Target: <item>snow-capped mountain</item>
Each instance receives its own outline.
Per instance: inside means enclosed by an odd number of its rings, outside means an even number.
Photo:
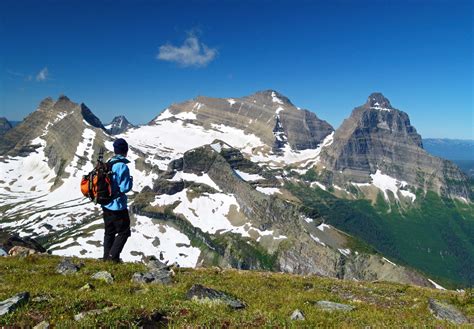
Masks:
[[[100,148],[105,148],[111,156],[113,139],[123,136],[129,143],[130,169],[134,178],[134,188],[130,195],[132,214],[132,236],[125,247],[122,257],[129,262],[139,260],[145,255],[162,253],[166,260],[185,266],[203,266],[216,265],[252,269],[267,269],[306,274],[310,273],[342,278],[371,280],[380,279],[431,286],[424,277],[402,266],[395,265],[381,256],[352,248],[355,238],[323,222],[325,217],[304,207],[287,187],[288,183],[307,184],[302,175],[312,170],[327,172],[330,180],[322,179],[306,187],[318,186],[324,189],[340,189],[350,196],[350,188],[344,186],[338,173],[347,174],[349,185],[366,184],[389,198],[389,191],[412,201],[416,198],[408,188],[413,182],[401,172],[387,171],[388,167],[367,165],[356,175],[359,165],[346,150],[354,145],[354,134],[365,120],[357,121],[353,114],[349,122],[360,122],[351,126],[346,122],[336,131],[312,112],[295,107],[285,96],[270,90],[245,97],[224,99],[201,97],[168,107],[146,125],[129,128],[114,137],[85,104],[76,104],[63,95],[56,101],[48,97],[20,124],[3,135],[0,140],[0,227],[40,238],[54,254],[101,257],[101,245],[104,231],[99,208],[82,198],[79,189],[80,176],[91,170]],[[407,115],[394,109],[384,98],[379,102],[370,102],[357,112],[368,113],[370,126],[363,129],[365,138],[380,146],[390,138],[402,145],[389,152],[412,150],[429,160],[423,161],[425,171],[431,168],[436,178],[439,161],[422,152],[419,136],[409,124]],[[444,194],[440,186],[423,185],[423,189],[431,189]],[[385,156],[384,161],[404,161],[408,159]],[[367,158],[375,157],[370,147],[365,149]],[[463,189],[449,192],[456,197]],[[373,132],[375,126],[384,133]],[[456,173],[457,168],[444,166]]]
[[[109,134],[114,135],[120,134],[131,128],[136,127],[128,121],[125,116],[121,115],[122,116],[118,116],[114,117],[112,121],[107,125],[104,127],[108,130]]]

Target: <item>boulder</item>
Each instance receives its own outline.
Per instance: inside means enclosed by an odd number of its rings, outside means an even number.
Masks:
[[[445,320],[457,325],[468,323],[468,319],[454,306],[434,299],[429,299],[429,308],[433,315],[437,318],[441,320]]]
[[[0,303],[0,316],[10,313],[14,311],[21,306],[27,303],[29,299],[30,295],[29,292],[24,292],[16,294],[12,297],[1,302]]]
[[[0,229],[0,247],[3,251],[8,253],[12,247],[18,246],[25,247],[30,249],[35,250],[40,253],[46,252],[46,249],[39,243],[33,239],[28,237],[21,237],[17,234],[8,232]]]
[[[315,305],[319,308],[326,311],[341,311],[346,312],[351,311],[355,309],[353,306],[345,304],[337,303],[329,301],[318,301],[313,304]]]
[[[38,251],[27,247],[21,246],[14,246],[9,250],[8,255],[11,256],[22,257],[26,257],[30,255],[37,254],[40,252]]]
[[[220,302],[225,304],[234,309],[240,309],[245,308],[245,303],[221,291],[215,290],[211,288],[206,287],[199,284],[194,284],[191,288],[186,295],[187,299],[192,300],[196,300],[204,302]]]
[[[172,283],[171,276],[171,272],[166,270],[151,270],[151,271],[144,273],[138,272],[133,274],[131,281],[137,283],[146,283],[144,284],[153,283],[157,283],[167,285]]]
[[[58,264],[56,268],[56,272],[60,274],[67,275],[76,273],[79,271],[80,267],[72,262],[69,258],[65,258]]]
[[[290,319],[294,321],[299,320],[305,320],[304,314],[298,309],[297,309],[291,314]]]
[[[91,276],[92,279],[107,282],[105,283],[110,284],[114,282],[114,278],[113,277],[109,272],[105,271],[101,271],[96,273]]]

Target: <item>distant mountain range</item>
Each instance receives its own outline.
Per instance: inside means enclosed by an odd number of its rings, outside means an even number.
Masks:
[[[439,138],[424,138],[423,141],[424,148],[429,152],[437,156],[454,161],[461,160],[470,160],[474,161],[474,140],[467,140]]]
[[[131,201],[133,225],[131,239],[124,249],[123,258],[128,261],[140,260],[144,255],[162,253],[165,260],[187,266],[214,266],[272,270],[303,274],[314,274],[356,280],[383,280],[434,286],[427,276],[451,285],[467,285],[474,281],[474,210],[471,180],[450,161],[436,157],[424,148],[422,139],[410,122],[408,114],[396,108],[380,93],[373,93],[336,129],[311,111],[298,108],[285,96],[271,89],[239,98],[200,97],[170,106],[145,125],[133,126],[121,115],[106,126],[84,103],[75,103],[65,96],[44,99],[37,109],[15,127],[5,121],[0,143],[0,228],[35,236],[55,254],[89,257],[100,257],[103,232],[99,209],[80,196],[78,185],[81,175],[90,171],[100,149],[105,148],[109,157],[113,152],[112,141],[119,136],[130,143],[129,159],[134,185]]]
[[[463,171],[471,177],[474,178],[474,140],[445,139],[433,138],[427,138],[422,140],[425,149],[432,154],[455,162]]]

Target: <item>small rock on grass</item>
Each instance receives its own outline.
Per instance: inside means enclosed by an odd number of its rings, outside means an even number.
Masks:
[[[28,301],[30,296],[29,292],[23,292],[18,294],[17,294],[12,297],[1,302],[0,303],[0,316],[10,313],[14,311],[21,306],[27,303]]]
[[[43,321],[37,324],[37,325],[32,328],[34,329],[49,329],[50,327],[50,326],[49,322],[45,321]]]
[[[326,311],[342,311],[346,312],[351,311],[355,309],[355,307],[350,305],[332,302],[330,301],[318,301],[313,304],[315,305],[319,308]]]
[[[240,309],[245,308],[245,304],[241,301],[221,291],[215,290],[211,288],[206,287],[199,284],[194,284],[191,288],[187,293],[186,297],[191,300],[195,299],[204,302],[221,302],[225,304],[234,309]]]
[[[80,288],[79,287],[79,291],[87,291],[94,290],[95,288],[92,284],[88,283],[85,284],[85,285]]]
[[[297,320],[305,320],[304,314],[298,309],[297,309],[291,314],[290,319],[294,321]]]
[[[101,271],[96,273],[91,276],[92,279],[97,280],[103,281],[109,284],[113,283],[114,282],[114,278],[113,277],[109,272],[105,271]]]
[[[84,319],[85,317],[89,316],[93,316],[101,314],[114,310],[117,307],[111,306],[113,307],[106,307],[103,309],[99,309],[82,312],[75,315],[74,316],[74,320],[76,321],[80,321]]]
[[[435,317],[441,320],[446,320],[451,322],[455,324],[464,324],[469,323],[467,319],[455,306],[433,299],[429,299],[429,308]]]
[[[142,273],[138,272],[133,274],[131,281],[137,283],[159,283],[167,285],[172,283],[171,276],[171,272],[170,272],[166,270],[153,270],[151,271],[146,273]]]
[[[65,258],[58,264],[56,268],[56,272],[60,274],[67,275],[76,273],[79,271],[80,267],[72,262],[71,259],[67,258]]]
[[[44,302],[48,302],[52,299],[51,298],[49,295],[41,294],[42,295],[38,295],[31,299],[33,301],[31,302],[39,303]]]

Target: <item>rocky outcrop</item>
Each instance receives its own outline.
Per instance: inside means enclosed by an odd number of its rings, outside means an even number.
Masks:
[[[30,254],[30,250],[33,252],[43,253],[47,251],[42,245],[35,240],[31,238],[27,237],[21,237],[17,234],[8,232],[0,229],[0,249],[4,250],[4,252],[8,254],[12,249],[17,247],[21,247],[26,249],[25,251]]]
[[[114,282],[114,278],[110,272],[106,271],[99,271],[91,276],[91,280],[92,279],[105,282],[105,283],[110,284]]]
[[[0,136],[4,134],[9,130],[13,127],[12,126],[10,122],[5,118],[4,117],[0,117]]]
[[[234,309],[240,309],[245,308],[245,303],[234,297],[221,291],[206,287],[199,284],[194,284],[186,294],[187,299],[191,300],[195,300],[203,302],[213,302],[222,303]]]
[[[338,311],[347,312],[351,311],[355,309],[355,307],[350,305],[332,302],[330,301],[316,301],[318,302],[314,302],[314,305],[320,309],[326,311]]]
[[[23,292],[5,300],[0,302],[0,317],[14,311],[21,306],[27,303],[29,299],[30,295],[29,292]]]
[[[58,264],[56,268],[56,272],[63,275],[68,275],[76,273],[80,270],[80,266],[73,263],[71,259],[67,258],[65,258]]]
[[[428,304],[430,310],[435,317],[441,320],[445,320],[457,325],[466,324],[469,322],[465,315],[461,312],[453,305],[430,298]]]
[[[332,145],[324,149],[321,153],[321,165],[333,171],[333,183],[342,186],[349,182],[360,183],[371,183],[370,175],[375,174],[378,170],[383,174],[408,183],[408,185],[425,190],[432,190],[442,195],[469,198],[469,190],[466,177],[452,162],[429,155],[423,148],[421,137],[411,124],[408,115],[404,112],[394,108],[387,99],[380,93],[372,93],[365,104],[354,109],[350,117],[336,130]]]
[[[125,116],[121,115],[122,116],[117,116],[113,118],[113,119],[109,124],[105,126],[109,134],[114,135],[120,134],[128,130],[129,129],[136,127],[128,121]]]

